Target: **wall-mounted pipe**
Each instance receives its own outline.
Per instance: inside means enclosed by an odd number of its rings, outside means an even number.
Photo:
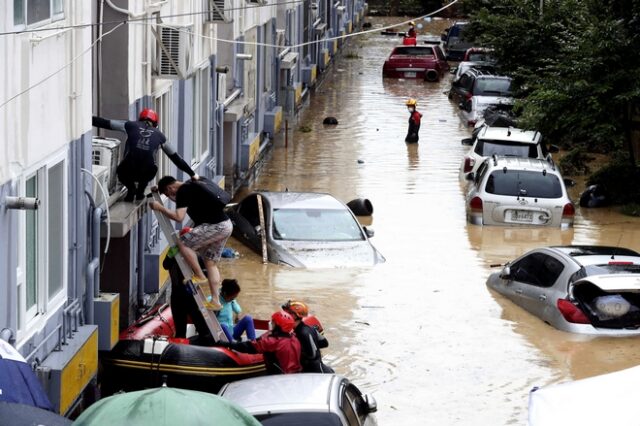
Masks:
[[[226,107],[238,97],[240,96],[242,92],[241,89],[237,89],[229,95],[225,100],[223,103],[224,107]]]

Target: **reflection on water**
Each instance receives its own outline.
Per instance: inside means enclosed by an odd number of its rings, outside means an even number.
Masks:
[[[640,249],[640,222],[609,209],[586,211],[578,208],[574,230],[476,227],[466,224],[463,191],[458,178],[458,168],[465,149],[459,142],[471,132],[460,123],[455,106],[446,97],[450,76],[438,83],[380,78],[382,63],[399,39],[373,34],[351,40],[349,46],[359,58],[338,58],[296,122],[291,119],[288,146],[278,139],[254,189],[328,192],[345,202],[357,198],[369,198],[374,205],[374,216],[360,220],[375,229],[374,244],[387,259],[385,264],[363,269],[295,270],[261,263],[261,257],[231,240],[231,245],[241,253],[241,258],[222,261],[222,275],[238,277],[242,288],[239,300],[245,311],[264,319],[288,299],[303,299],[322,322],[331,346],[324,351],[327,362],[376,397],[379,407],[378,418],[381,425],[479,425],[522,424],[526,423],[528,391],[534,386],[618,370],[640,363],[640,339],[592,339],[556,331],[500,296],[489,291],[484,284],[493,264],[500,264],[540,245],[579,244],[608,244]],[[419,144],[405,145],[408,115],[404,102],[407,97],[418,98],[418,110],[424,114]],[[424,24],[426,29],[437,36],[446,25],[442,20]],[[329,115],[338,118],[338,126],[324,126],[321,121]],[[307,134],[299,130],[303,124],[313,130]],[[573,188],[573,199],[581,188]]]

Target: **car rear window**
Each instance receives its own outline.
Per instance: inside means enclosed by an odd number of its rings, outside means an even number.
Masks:
[[[486,140],[478,139],[474,152],[480,156],[489,157],[494,155],[526,157],[533,158],[538,158],[537,145],[533,144],[522,144],[520,143],[516,144],[507,142],[490,140]]]
[[[395,55],[425,56],[433,56],[433,52],[432,48],[429,48],[408,46],[406,47],[396,47],[393,53]]]
[[[256,415],[256,419],[264,426],[297,426],[301,425],[310,426],[341,426],[342,424],[340,418],[336,413],[326,412],[294,412],[292,413],[284,413]]]
[[[473,96],[511,96],[511,80],[506,78],[477,78],[473,90]]]
[[[587,265],[583,267],[571,276],[570,281],[571,283],[587,276],[611,274],[640,274],[640,265],[634,264],[604,264],[600,265]]]
[[[559,179],[556,175],[549,173],[544,174],[540,172],[516,170],[508,170],[495,170],[488,177],[485,189],[490,194],[510,196],[522,196],[540,198],[560,198],[563,194],[561,183]]]

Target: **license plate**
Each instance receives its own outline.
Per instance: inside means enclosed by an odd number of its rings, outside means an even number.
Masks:
[[[533,220],[533,212],[527,211],[516,210],[512,210],[511,213],[511,219],[512,221],[523,222],[532,222]]]
[[[416,76],[416,72],[405,72],[404,75],[405,78],[415,78]]]

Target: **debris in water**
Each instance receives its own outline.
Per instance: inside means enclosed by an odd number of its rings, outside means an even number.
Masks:
[[[328,116],[329,117],[325,117],[323,121],[323,124],[328,125],[336,125],[338,124],[338,120],[334,117]]]
[[[363,164],[364,162],[364,160],[359,159],[357,160],[358,164]]]
[[[365,325],[370,326],[370,323],[369,323],[365,321],[355,321],[355,323],[361,324]]]

